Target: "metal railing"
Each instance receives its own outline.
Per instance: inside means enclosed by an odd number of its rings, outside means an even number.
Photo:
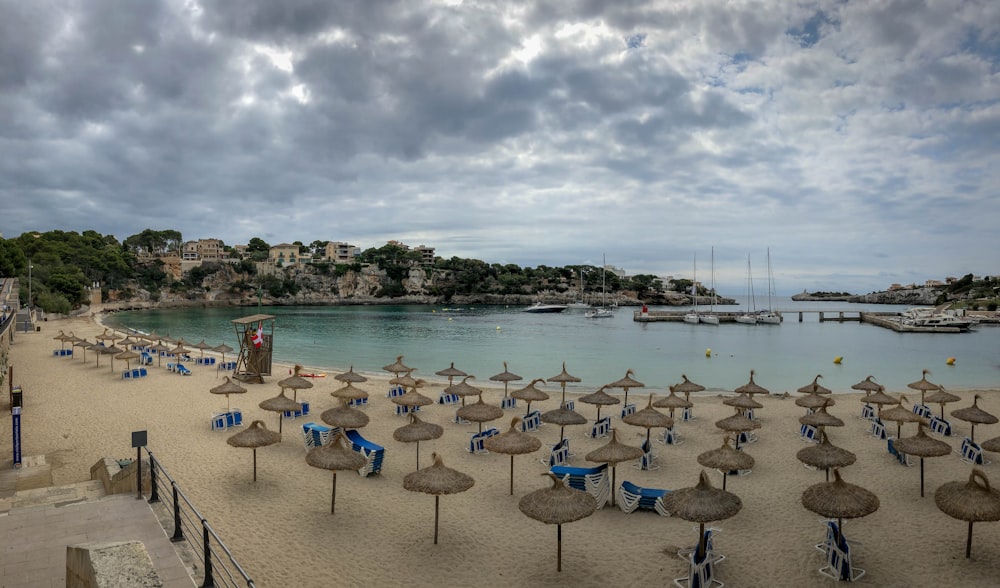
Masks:
[[[231,552],[208,522],[198,511],[160,463],[156,460],[151,451],[146,449],[150,465],[150,494],[148,500],[150,504],[161,502],[160,495],[169,493],[171,497],[171,504],[162,503],[169,510],[173,520],[172,542],[186,541],[201,560],[202,588],[218,586],[230,587],[245,586],[249,588],[257,588],[254,582],[236,560]],[[137,485],[141,488],[141,474]],[[166,532],[171,531],[164,525]]]

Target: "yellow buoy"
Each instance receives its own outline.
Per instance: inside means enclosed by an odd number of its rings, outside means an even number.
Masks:
[[[450,317],[449,316],[448,321],[452,321],[454,319]]]
[[[712,352],[711,348],[707,348],[705,352],[705,356],[707,357],[711,357],[712,353]]]
[[[947,365],[952,366],[955,364],[956,360],[956,358],[954,357],[949,357],[948,359],[947,357],[946,363]]]
[[[502,329],[501,328],[499,325],[496,327],[496,331],[497,329],[498,331]]]
[[[833,363],[838,365],[842,363],[843,359],[843,357],[842,356],[838,356],[834,358]]]

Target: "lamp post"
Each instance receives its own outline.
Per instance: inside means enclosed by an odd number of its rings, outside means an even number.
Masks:
[[[31,275],[32,265],[29,257],[29,297],[27,303],[30,312],[31,305],[32,291],[32,286],[31,281],[32,283]]]

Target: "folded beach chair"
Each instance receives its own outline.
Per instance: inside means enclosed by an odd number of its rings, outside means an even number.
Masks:
[[[664,506],[664,497],[672,490],[640,487],[628,481],[623,481],[617,490],[617,499],[620,509],[626,513],[631,513],[637,509],[654,510],[663,517],[671,516]]]
[[[282,415],[286,418],[290,418],[292,419],[307,415],[310,413],[310,405],[308,401],[301,401],[301,410],[289,411],[284,411]]]
[[[212,430],[223,430],[223,431],[227,429],[226,414],[224,413],[212,413],[211,426]]]
[[[132,379],[132,371],[130,370],[123,370],[122,374],[122,378],[125,379]]]
[[[229,412],[225,413],[227,426],[230,427],[242,426],[242,413],[240,409],[234,409],[229,409]]]
[[[667,445],[679,445],[683,443],[683,440],[680,434],[676,432],[675,427],[666,427],[662,436],[657,438],[659,441]]]
[[[876,412],[874,407],[870,404],[864,404],[862,408],[861,418],[868,420],[874,420],[876,417]]]
[[[952,430],[950,422],[944,419],[935,416],[930,419],[930,428],[933,433],[944,436],[951,436]]]
[[[562,406],[567,410],[575,410],[575,401],[573,400],[569,400],[564,402]]]
[[[391,398],[401,396],[405,393],[405,389],[401,386],[398,385],[390,387],[386,397]]]
[[[490,453],[485,447],[484,442],[485,440],[500,433],[497,428],[490,428],[472,435],[467,451],[474,454]]]
[[[697,419],[696,418],[693,413],[692,408],[683,408],[681,412],[681,421],[686,422],[692,421]]]
[[[365,465],[358,470],[360,476],[365,477],[371,474],[380,474],[382,463],[384,456],[384,447],[367,440],[360,435],[356,430],[348,429],[344,433],[351,444],[351,449],[361,454],[367,460]]]
[[[471,424],[469,423],[471,422],[458,416],[457,411],[455,415],[452,419],[452,422],[456,424],[465,425]]]
[[[912,465],[909,460],[909,456],[897,450],[894,443],[895,438],[890,436],[891,437],[887,437],[887,448],[889,453],[902,465],[908,466]]]
[[[236,361],[229,361],[225,362],[217,364],[217,370],[226,371],[234,371],[236,368]]]
[[[307,450],[313,447],[325,446],[329,444],[332,437],[340,429],[317,424],[313,422],[302,424],[304,444]]]
[[[652,470],[659,469],[659,465],[657,465],[655,457],[652,453],[651,445],[648,441],[644,441],[641,446],[644,453],[633,466],[641,470]]]
[[[726,556],[718,553],[714,551],[714,535],[719,529],[712,527],[707,527],[704,532],[706,552],[714,565],[724,560]],[[692,547],[679,549],[676,554],[680,557],[685,558],[691,554],[696,550],[697,545]],[[695,529],[699,528],[696,525]]]
[[[751,420],[758,420],[755,416],[754,409],[750,408],[746,408],[748,409],[745,409],[743,415],[747,418]]]
[[[564,465],[568,460],[569,456],[568,443],[568,439],[564,438],[552,447],[549,455],[547,459],[540,459],[541,463],[551,468],[557,466]]]
[[[525,415],[522,420],[521,427],[522,432],[533,432],[538,430],[540,425],[540,411],[536,409]]]
[[[930,407],[924,404],[917,403],[913,405],[912,410],[913,413],[923,418],[927,418],[929,419],[932,415]]]
[[[131,378],[134,379],[138,379],[144,376],[140,369],[136,368],[129,371],[131,371]]]
[[[976,443],[966,436],[962,441],[960,448],[958,452],[962,460],[973,465],[985,465],[991,462],[984,459],[982,450],[979,444]]]
[[[512,409],[516,408],[516,398],[514,398],[509,396],[501,399],[501,408],[505,410],[508,409]]]
[[[610,417],[606,416],[597,421],[594,422],[591,432],[587,435],[591,438],[602,438],[607,437],[610,431],[611,425]]]
[[[701,557],[697,557],[697,545],[691,548],[679,550],[677,555],[688,560],[689,564],[689,571],[688,576],[682,578],[674,579],[674,584],[683,588],[709,588],[714,585],[723,586],[722,582],[714,578],[715,573],[714,566],[723,560],[725,556],[718,554],[714,551],[713,538],[713,528],[705,529],[705,553]]]
[[[624,405],[621,411],[621,419],[636,412],[636,406],[633,402],[628,404]]]
[[[442,392],[439,398],[438,403],[444,405],[451,405],[459,403],[459,396],[456,394],[447,394]]]
[[[147,369],[144,367],[140,368],[139,367],[138,373],[139,371],[139,377],[145,377],[149,374],[148,373]]]
[[[368,405],[368,397],[364,397],[363,398],[359,398],[349,399],[348,405],[355,408],[364,407]]]
[[[836,542],[839,535],[839,528],[837,524],[834,520],[826,520],[826,535],[823,542],[815,545],[816,549],[820,551],[826,555]]]
[[[611,490],[610,477],[607,463],[593,468],[582,468],[566,466],[554,466],[550,468],[550,472],[563,480],[569,487],[586,492],[596,499],[598,510],[611,501]]]
[[[846,540],[841,532],[834,525],[833,538],[827,550],[827,564],[818,570],[821,574],[839,581],[845,581],[852,582],[857,580],[865,574],[865,570],[852,567],[850,543]]]
[[[803,424],[800,428],[800,438],[804,441],[813,443],[818,442],[817,437],[817,431],[815,427],[808,425]]]
[[[758,440],[758,436],[752,432],[748,431],[742,431],[737,436],[737,440],[739,445],[745,445],[749,443],[755,442]]]
[[[420,406],[415,406],[395,405],[394,412],[395,416],[406,416],[412,412],[417,412],[420,410]]]
[[[887,437],[884,424],[881,420],[877,418],[871,422],[870,435],[878,439],[886,439]]]

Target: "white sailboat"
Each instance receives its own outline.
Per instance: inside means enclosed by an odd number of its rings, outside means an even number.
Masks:
[[[774,293],[774,286],[769,247],[767,251],[768,290],[768,310],[759,312],[757,319],[757,323],[780,325],[781,321],[781,316],[774,312],[772,308],[772,296]]]
[[[584,286],[583,270],[581,267],[580,272],[580,299],[576,301],[570,303],[566,306],[570,309],[588,309],[592,307],[589,303],[585,302],[583,293],[585,289]]]
[[[749,254],[748,253],[747,272],[747,279],[745,293],[747,300],[747,307],[745,312],[738,315],[735,319],[737,323],[753,325],[757,323],[757,316],[755,304],[755,297],[753,287],[751,266]]]
[[[585,313],[585,318],[609,318],[613,317],[613,312],[606,304],[606,282],[605,278],[606,266],[606,258],[603,258],[602,271],[602,306],[590,310]]]
[[[710,279],[711,287],[710,310],[708,314],[699,314],[698,317],[700,323],[715,325],[719,325],[719,317],[714,311],[714,303],[716,295],[715,291],[714,274],[714,245],[711,250],[711,281]]]
[[[691,287],[692,301],[693,306],[692,310],[684,315],[683,320],[685,323],[696,324],[700,322],[698,313],[697,296],[696,260],[696,253],[694,259],[692,283]]]

